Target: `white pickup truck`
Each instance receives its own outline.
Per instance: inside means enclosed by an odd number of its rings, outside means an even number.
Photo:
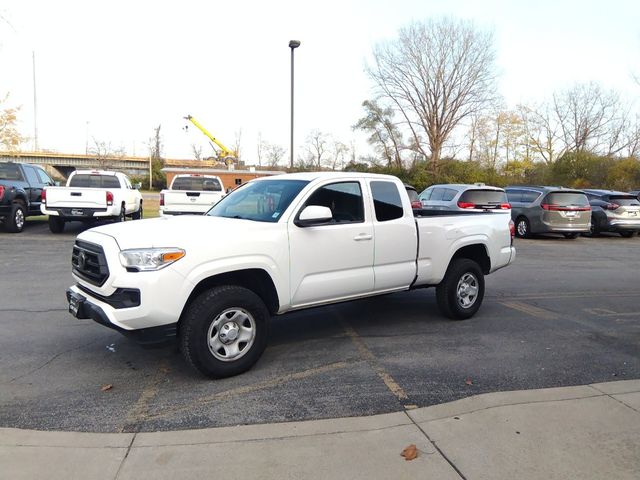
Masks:
[[[216,203],[224,196],[224,190],[222,182],[220,178],[216,176],[197,174],[181,174],[175,176],[169,188],[160,192],[159,212],[161,216],[170,215],[197,214],[204,214]]]
[[[79,170],[73,172],[68,179],[66,187],[48,187],[42,192],[41,212],[49,217],[48,221],[51,232],[58,233],[63,232],[65,222],[72,221],[89,221],[103,219],[113,219],[123,222],[128,215],[133,219],[141,219],[143,214],[143,201],[141,193],[132,185],[128,177],[120,172],[97,170]]]
[[[170,217],[97,227],[79,234],[72,252],[72,272],[77,283],[66,290],[70,313],[79,318],[89,318],[145,342],[162,341],[177,334],[186,362],[205,375],[214,378],[229,376],[246,371],[258,360],[266,345],[269,316],[301,309],[387,293],[434,286],[440,311],[452,319],[466,319],[475,314],[484,299],[484,276],[510,264],[515,258],[513,223],[509,211],[463,212],[412,210],[403,182],[393,176],[355,173],[300,173],[253,180],[233,191],[214,206],[206,215]]]

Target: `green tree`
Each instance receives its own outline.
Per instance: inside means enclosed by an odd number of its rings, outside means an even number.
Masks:
[[[0,99],[0,145],[4,151],[13,152],[20,150],[20,146],[26,139],[21,135],[17,129],[17,115],[21,107],[11,107],[7,105],[9,94],[5,95],[5,97]]]

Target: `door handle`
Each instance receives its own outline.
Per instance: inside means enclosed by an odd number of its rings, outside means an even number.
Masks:
[[[356,241],[360,241],[371,240],[373,237],[374,236],[370,234],[366,234],[362,233],[354,237],[355,242]]]

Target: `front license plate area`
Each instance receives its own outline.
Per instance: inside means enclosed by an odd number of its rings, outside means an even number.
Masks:
[[[68,309],[70,314],[77,318],[82,318],[82,308],[86,299],[85,297],[74,292],[69,292],[69,300]]]

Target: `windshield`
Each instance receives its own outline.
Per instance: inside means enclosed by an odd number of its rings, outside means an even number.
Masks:
[[[208,211],[206,215],[230,218],[235,218],[266,222],[277,222],[282,214],[298,194],[310,182],[299,180],[280,180],[265,180],[250,182],[229,194]]]

